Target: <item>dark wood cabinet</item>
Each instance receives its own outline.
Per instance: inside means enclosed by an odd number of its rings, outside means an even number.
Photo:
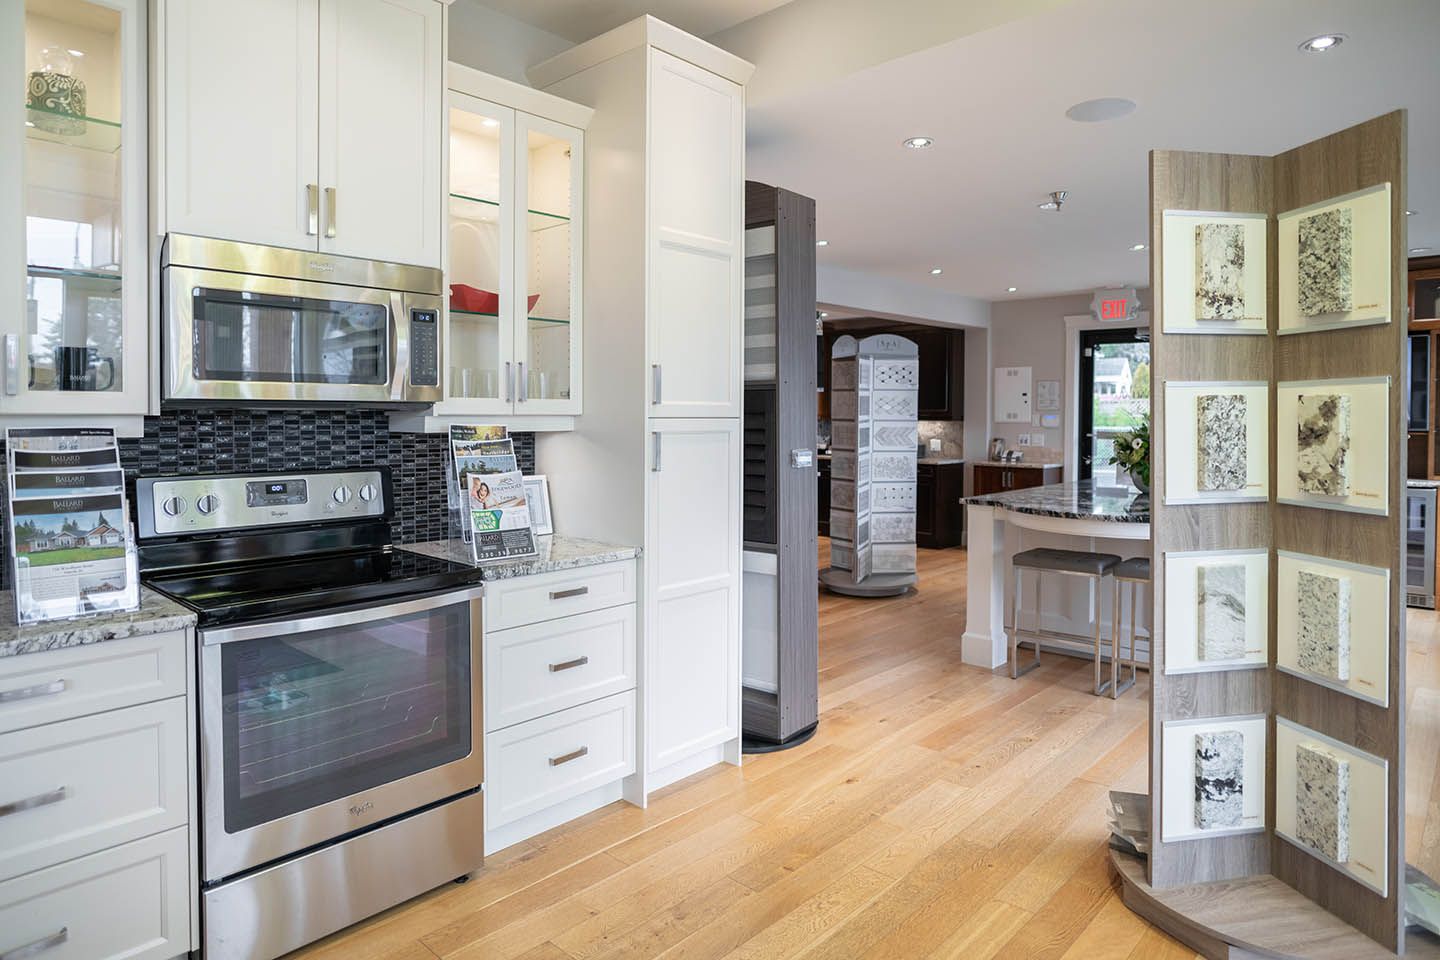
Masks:
[[[960,501],[963,496],[964,462],[933,464],[923,463],[917,464],[916,493],[916,545],[921,548],[942,549],[961,545],[963,532],[963,508]]]
[[[849,335],[858,339],[882,333],[894,333],[917,342],[919,352],[918,420],[964,420],[964,351],[965,335],[963,330],[862,318],[826,322],[823,335],[819,337],[819,384],[823,391],[828,385],[830,360],[834,341],[840,336]],[[817,413],[820,419],[829,419],[828,392],[818,394]]]
[[[817,458],[818,492],[817,499],[818,533],[822,536],[828,536],[830,531],[831,477],[831,462],[829,458]]]
[[[975,466],[973,472],[973,495],[977,496],[1053,484],[1062,482],[1062,468],[1058,466],[980,464]]]

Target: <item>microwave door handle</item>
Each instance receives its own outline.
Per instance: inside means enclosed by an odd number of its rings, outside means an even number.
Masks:
[[[306,234],[310,236],[316,236],[319,232],[319,191],[318,184],[310,183],[306,186],[307,225]]]
[[[388,343],[390,376],[389,381],[392,401],[400,401],[404,399],[409,372],[409,345],[408,328],[409,316],[407,312],[403,295],[399,293],[392,293],[389,297]],[[406,325],[407,335],[402,338],[400,334],[401,323]]]
[[[326,238],[335,238],[337,234],[337,203],[335,187],[326,187],[324,191],[326,203],[326,218],[325,234]]]

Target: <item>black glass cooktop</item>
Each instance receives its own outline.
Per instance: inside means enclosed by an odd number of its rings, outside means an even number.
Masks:
[[[187,571],[153,574],[144,578],[145,585],[169,596],[196,611],[201,626],[258,621],[311,614],[324,609],[364,603],[371,605],[480,582],[480,571],[472,566],[397,549],[352,552]]]

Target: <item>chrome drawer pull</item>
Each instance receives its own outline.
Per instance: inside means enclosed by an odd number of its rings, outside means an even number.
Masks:
[[[0,818],[12,815],[27,810],[60,802],[68,797],[68,787],[62,786],[53,790],[16,801],[0,804]]]
[[[588,586],[584,586],[558,591],[553,591],[549,593],[549,598],[552,600],[571,598],[581,596],[588,594],[589,590]]]
[[[553,757],[549,759],[549,764],[553,767],[584,757],[588,754],[588,747],[582,745],[582,747],[570,753],[557,757]],[[3,956],[0,960],[7,960]]]
[[[68,942],[68,927],[62,927],[60,930],[48,936],[0,954],[0,960],[25,960],[35,957],[48,950]]]
[[[0,691],[0,704],[61,694],[66,688],[68,683],[63,679],[58,679],[49,683]],[[4,956],[0,954],[0,960],[5,960]]]
[[[589,662],[588,656],[582,656],[571,660],[560,663],[553,663],[549,664],[549,672],[558,672],[585,665]]]

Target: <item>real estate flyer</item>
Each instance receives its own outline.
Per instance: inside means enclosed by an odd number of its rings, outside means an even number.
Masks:
[[[523,484],[511,441],[503,426],[453,425],[449,429],[457,495],[464,520],[462,525],[476,562],[494,561],[534,555],[537,550]]]

